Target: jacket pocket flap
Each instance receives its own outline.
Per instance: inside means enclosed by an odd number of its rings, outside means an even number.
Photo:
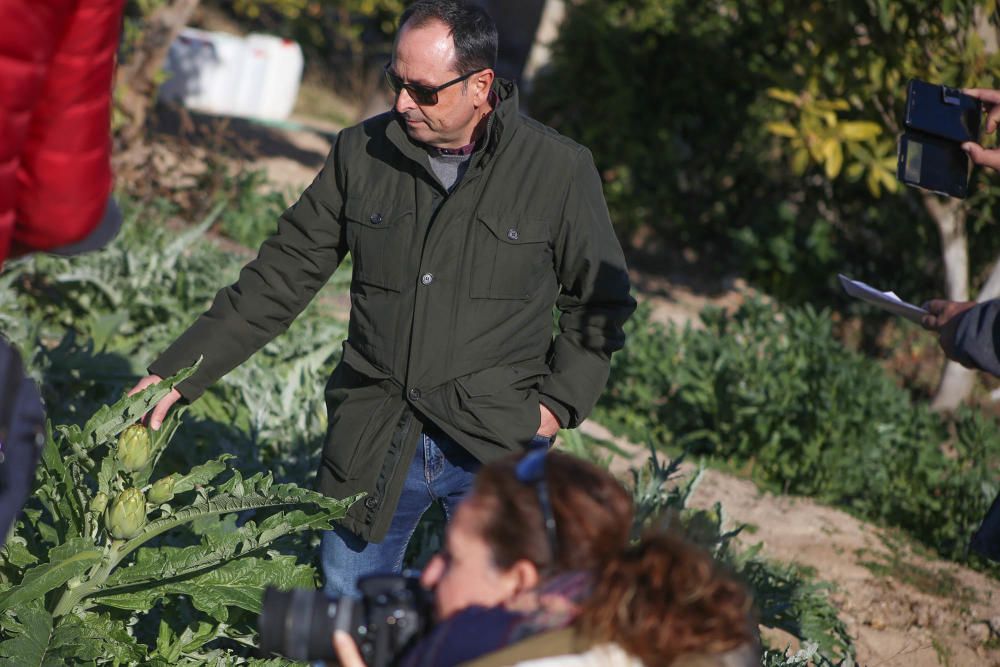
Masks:
[[[349,365],[353,370],[362,375],[374,380],[391,379],[391,375],[388,371],[383,370],[372,363],[352,345],[349,341],[345,340],[343,346],[342,361]]]
[[[357,223],[372,229],[384,229],[391,226],[394,222],[409,213],[409,211],[402,211],[388,203],[356,198],[346,201],[344,208],[344,216],[348,221]]]
[[[477,217],[490,231],[499,240],[512,245],[530,243],[547,242],[549,238],[548,224],[545,220],[521,218],[514,216],[506,216],[478,213]]]
[[[551,371],[543,361],[495,367],[486,369],[458,378],[457,381],[470,397],[487,396],[509,388],[528,378],[535,378],[548,375]]]

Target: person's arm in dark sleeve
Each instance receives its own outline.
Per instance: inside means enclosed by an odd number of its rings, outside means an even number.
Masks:
[[[323,169],[294,205],[281,216],[276,233],[263,243],[257,257],[243,268],[236,283],[221,290],[208,310],[148,367],[151,374],[166,378],[204,357],[196,373],[176,388],[189,401],[195,400],[212,384],[286,329],[327,281],[347,253],[341,219],[343,203],[341,166],[338,159],[338,143],[335,143]]]
[[[2,548],[11,528],[15,524],[30,493],[35,476],[35,468],[45,441],[45,417],[43,405],[37,388],[34,383],[24,372],[19,355],[12,345],[0,337],[0,548]]]
[[[603,194],[601,180],[588,150],[584,149],[578,154],[566,195],[555,243],[555,267],[562,290],[556,304],[560,312],[559,332],[552,342],[548,361],[551,372],[540,388],[540,400],[559,420],[563,428],[577,427],[591,411],[606,384],[610,369],[610,355],[624,345],[623,325],[635,308],[636,302],[629,294],[630,286],[623,253],[614,231]]]
[[[957,316],[950,343],[950,352],[949,357],[967,367],[979,369],[1000,377],[1000,357],[998,357],[998,345],[1000,345],[1000,300],[991,300],[976,305]],[[948,332],[942,332],[942,346],[945,346],[945,338]]]

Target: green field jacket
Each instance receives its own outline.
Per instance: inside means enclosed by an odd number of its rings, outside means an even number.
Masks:
[[[524,448],[539,428],[539,402],[549,407],[565,427],[576,427],[589,413],[607,381],[611,353],[624,345],[623,324],[635,308],[622,252],[614,232],[590,151],[518,112],[515,85],[498,79],[493,87],[499,101],[465,175],[450,194],[432,173],[426,149],[411,141],[391,112],[376,116],[339,134],[321,173],[279,221],[277,232],[264,242],[256,258],[243,268],[236,283],[221,290],[208,310],[150,366],[150,372],[166,377],[204,357],[197,373],[177,388],[190,401],[289,326],[349,253],[353,259],[349,332],[340,361],[327,383],[328,431],[316,481],[320,491],[336,498],[366,491],[365,499],[355,504],[342,524],[368,541],[380,541],[387,530],[424,422],[434,423],[483,463]],[[559,307],[558,333],[553,337],[552,305]]]

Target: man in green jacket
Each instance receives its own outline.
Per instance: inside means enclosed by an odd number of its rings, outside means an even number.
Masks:
[[[327,593],[351,593],[359,575],[400,570],[405,549],[423,511],[441,501],[447,515],[469,487],[478,464],[533,445],[548,445],[560,427],[575,428],[589,413],[608,379],[610,355],[624,345],[623,325],[634,309],[623,254],[615,236],[591,154],[578,144],[519,114],[516,86],[493,75],[498,39],[493,21],[482,9],[460,0],[419,0],[403,13],[386,79],[396,95],[394,109],[340,132],[321,173],[280,220],[277,230],[231,286],[220,291],[210,309],[152,364],[134,392],[204,358],[197,372],[154,408],[149,421],[156,429],[174,401],[195,399],[209,386],[287,328],[350,252],[353,259],[350,325],[342,356],[325,389],[330,423],[316,481],[320,491],[335,498],[365,492],[336,530],[325,533],[321,549]],[[552,336],[552,306],[559,309],[559,332]]]

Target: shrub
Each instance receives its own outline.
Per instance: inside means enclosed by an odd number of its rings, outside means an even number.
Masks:
[[[610,385],[598,407],[598,415],[632,436],[748,467],[754,479],[782,492],[812,496],[842,506],[863,517],[902,528],[947,556],[958,557],[996,492],[995,469],[1000,456],[1000,431],[994,422],[966,409],[949,421],[920,404],[913,404],[904,390],[896,386],[878,364],[844,348],[834,337],[829,314],[809,307],[779,310],[752,300],[730,316],[717,309],[702,312],[703,329],[663,327],[650,322],[647,309],[641,309],[629,323],[627,348],[613,357]]]
[[[688,246],[738,264],[738,270],[770,295],[792,302],[834,301],[837,271],[860,277],[890,276],[900,294],[932,294],[940,289],[940,243],[932,221],[915,190],[898,187],[895,180],[895,138],[902,122],[906,78],[913,76],[960,85],[990,86],[995,57],[967,27],[992,6],[976,0],[942,3],[908,0],[889,3],[858,0],[830,3],[796,1],[581,0],[567,4],[566,18],[553,49],[552,63],[534,84],[529,108],[538,118],[591,149],[604,178],[607,199],[620,232],[629,233],[642,226],[667,247]],[[983,177],[975,183],[976,198],[968,205],[970,234],[979,233],[969,250],[972,275],[989,270],[997,255],[997,236],[986,229],[995,219],[997,189]],[[814,111],[819,131],[798,139],[803,109]]]

